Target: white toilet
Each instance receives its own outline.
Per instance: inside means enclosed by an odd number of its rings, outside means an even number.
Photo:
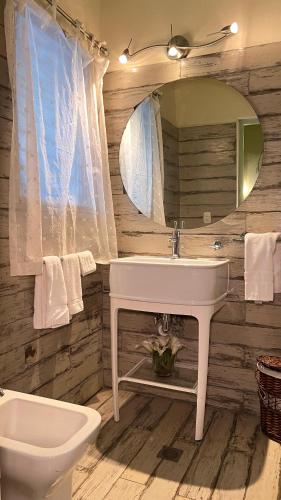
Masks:
[[[86,407],[8,390],[4,390],[4,394],[0,399],[0,457],[1,479],[1,500],[70,500],[72,495],[72,473],[74,467],[86,451],[88,444],[94,442],[98,434],[101,420],[100,414],[96,411]]]

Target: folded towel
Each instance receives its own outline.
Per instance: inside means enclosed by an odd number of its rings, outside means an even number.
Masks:
[[[279,233],[272,233],[256,234],[248,233],[245,237],[245,300],[263,301],[272,301],[274,293],[274,255],[276,247],[277,238],[279,237]]]
[[[70,315],[76,314],[84,309],[82,297],[82,291],[80,270],[79,259],[77,254],[71,254],[63,256],[62,261],[62,268],[65,282],[67,297],[67,303]]]
[[[79,252],[78,255],[79,260],[80,264],[81,275],[84,276],[96,271],[96,265],[92,252],[88,251]]]
[[[44,258],[43,272],[35,277],[34,310],[33,324],[35,329],[56,328],[69,323],[69,311],[67,305],[67,297],[65,283],[60,258],[55,256],[48,256]]]

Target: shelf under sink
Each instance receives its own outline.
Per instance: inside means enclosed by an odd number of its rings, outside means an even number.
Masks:
[[[175,369],[173,375],[166,377],[162,377],[155,374],[152,368],[152,360],[145,357],[137,363],[124,375],[118,378],[118,382],[128,382],[151,386],[164,388],[181,392],[192,393],[197,394],[197,366],[193,364],[178,362],[175,363]]]

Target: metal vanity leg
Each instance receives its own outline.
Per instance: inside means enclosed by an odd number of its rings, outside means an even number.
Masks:
[[[117,423],[119,420],[119,415],[118,392],[118,308],[111,304],[111,357],[112,379],[113,402],[114,414],[114,419]]]
[[[203,436],[205,411],[206,395],[207,385],[208,367],[209,347],[210,325],[210,321],[211,317],[207,314],[202,314],[198,316],[199,328],[198,356],[198,374],[197,397],[196,429],[195,434],[195,440],[201,440]]]

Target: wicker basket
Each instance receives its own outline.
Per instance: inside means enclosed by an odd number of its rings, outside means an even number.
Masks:
[[[257,368],[256,375],[258,384],[260,401],[261,423],[262,431],[271,439],[281,444],[281,358],[277,358],[272,356],[260,356],[257,360]]]

